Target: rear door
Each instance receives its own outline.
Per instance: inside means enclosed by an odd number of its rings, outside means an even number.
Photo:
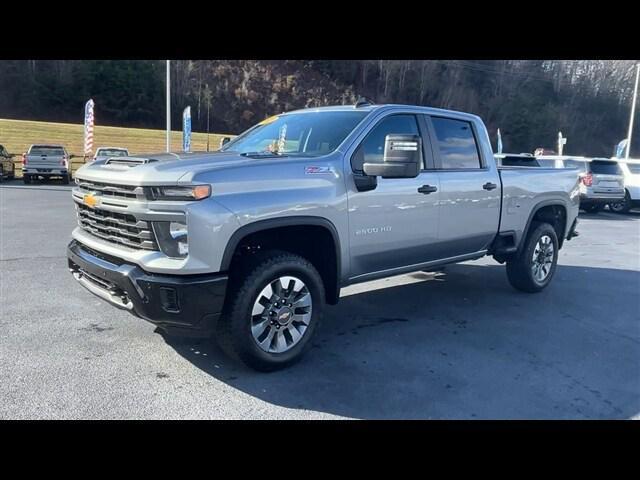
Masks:
[[[439,258],[448,258],[469,254],[487,249],[497,233],[499,224],[501,195],[501,184],[495,161],[484,157],[478,138],[479,133],[472,122],[450,117],[431,116],[426,117],[433,142],[434,159],[438,174],[440,188],[439,253]]]
[[[417,178],[401,178],[395,179],[376,177],[377,185],[369,191],[359,191],[354,182],[349,188],[348,196],[350,253],[351,259],[351,278],[358,277],[430,261],[437,259],[439,187],[437,174],[433,169],[433,160],[425,125],[419,115],[407,113],[394,113],[379,120],[368,132],[350,158],[350,167],[355,175],[361,173],[363,162],[382,162],[384,150],[385,136],[393,134],[413,134],[422,136],[424,166]]]

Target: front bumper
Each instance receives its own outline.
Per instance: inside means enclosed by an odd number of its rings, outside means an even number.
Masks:
[[[223,307],[228,278],[227,274],[163,275],[148,273],[137,266],[92,250],[73,239],[67,247],[68,266],[75,279],[87,290],[113,305],[125,310],[156,325],[170,334],[201,337],[206,337],[212,334]]]

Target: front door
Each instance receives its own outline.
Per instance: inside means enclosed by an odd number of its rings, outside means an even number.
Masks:
[[[423,156],[425,161],[421,173],[415,178],[388,179],[377,177],[377,187],[368,191],[359,191],[351,181],[348,197],[351,265],[351,279],[437,259],[433,250],[438,241],[438,212],[439,186],[438,173],[424,168],[433,163],[428,135],[423,135],[424,129],[419,127],[417,116],[412,114],[392,114],[381,119],[369,132],[351,158],[351,168],[356,173],[361,172],[364,162],[382,162],[386,135],[394,134],[406,134],[421,135],[423,144]]]

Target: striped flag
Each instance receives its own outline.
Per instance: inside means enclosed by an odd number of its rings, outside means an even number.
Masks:
[[[94,121],[94,101],[91,98],[85,105],[84,135],[84,155],[86,156],[90,155],[93,149]]]

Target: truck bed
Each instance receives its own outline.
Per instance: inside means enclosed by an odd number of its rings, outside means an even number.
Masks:
[[[544,203],[558,200],[574,209],[576,216],[579,205],[578,185],[579,185],[578,173],[576,169],[566,168],[518,167],[499,167],[498,169],[502,185],[503,196],[500,220],[500,232],[514,232],[516,244],[519,244],[528,222],[523,222],[522,213],[533,214],[534,207]],[[573,218],[574,214],[567,217]]]

